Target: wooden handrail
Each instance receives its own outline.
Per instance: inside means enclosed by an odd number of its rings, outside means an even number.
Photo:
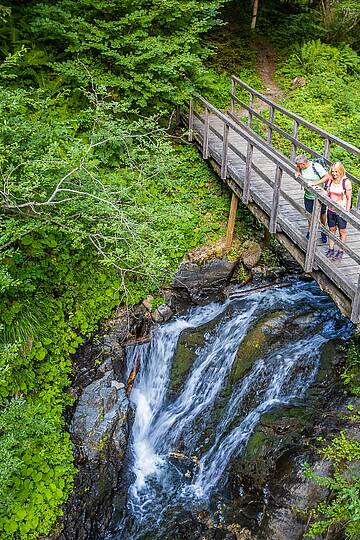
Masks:
[[[310,154],[316,158],[324,158],[328,165],[331,166],[331,161],[326,157],[300,141],[297,137],[291,135],[287,132],[266,118],[256,111],[251,110],[251,114],[261,121],[270,129],[276,132],[288,140],[293,144],[292,150],[296,147]],[[238,103],[241,107],[250,112],[250,107],[245,103],[234,95],[234,102]],[[351,174],[352,173],[347,172],[347,177],[354,183],[360,186],[360,179]],[[233,111],[230,115],[233,119],[240,123],[242,127],[247,128],[249,127],[237,117]],[[323,152],[326,152],[329,143],[326,142],[326,145]],[[295,120],[293,121],[297,123],[297,127],[299,125],[299,121]],[[295,157],[294,152],[292,152],[292,157]]]

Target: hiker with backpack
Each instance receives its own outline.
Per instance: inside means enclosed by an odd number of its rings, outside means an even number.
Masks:
[[[325,164],[320,161],[308,159],[305,155],[299,155],[295,158],[295,162],[297,169],[295,173],[295,177],[300,177],[309,185],[321,185],[325,186],[326,181],[329,179],[329,175],[324,166]],[[312,213],[314,206],[315,195],[305,188],[304,195],[304,205],[307,212]],[[320,220],[323,225],[326,226],[326,204],[321,204],[321,211]],[[327,235],[321,231],[321,239],[323,244],[327,244]],[[309,230],[305,238],[309,239]],[[310,221],[308,226],[310,228]]]
[[[352,198],[352,185],[350,181],[346,176],[346,172],[344,166],[341,162],[337,162],[330,168],[330,177],[327,181],[326,186],[327,194],[329,198],[341,206],[347,211],[350,211]],[[327,217],[329,231],[335,234],[338,227],[340,239],[344,244],[347,236],[346,225],[347,227],[347,221],[337,214],[335,210],[329,207]],[[327,257],[333,260],[340,260],[343,258],[344,252],[340,247],[335,254],[334,241],[329,238],[329,247],[326,254]],[[317,185],[321,182],[316,182],[312,185]]]

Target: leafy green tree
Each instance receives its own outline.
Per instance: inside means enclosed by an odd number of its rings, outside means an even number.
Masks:
[[[189,81],[184,77],[195,80],[203,70],[202,62],[209,52],[201,36],[218,21],[217,10],[224,0],[115,0],[108,1],[98,0],[63,0],[46,2],[31,2],[25,10],[22,4],[14,8],[14,21],[19,14],[26,17],[30,45],[26,63],[29,75],[32,66],[38,74],[38,68],[47,68],[46,84],[56,75],[58,84],[71,82],[74,87],[88,87],[94,84],[106,87],[113,100],[121,101],[126,111],[163,110],[167,106],[182,102],[189,94]]]

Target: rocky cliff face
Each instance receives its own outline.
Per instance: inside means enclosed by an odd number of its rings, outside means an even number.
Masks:
[[[124,353],[122,344],[130,336],[136,336],[143,331],[147,323],[145,307],[140,306],[133,310],[121,312],[112,322],[111,327],[97,342],[92,341],[86,344],[77,354],[74,365],[74,381],[71,389],[76,401],[68,419],[70,433],[75,445],[75,455],[78,472],[73,493],[65,507],[62,522],[62,532],[55,537],[61,540],[86,540],[95,539],[107,529],[112,515],[113,498],[118,495],[118,487],[120,482],[129,429],[129,405],[123,381]]]

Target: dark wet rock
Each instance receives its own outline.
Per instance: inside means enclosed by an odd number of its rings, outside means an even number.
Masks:
[[[155,311],[152,315],[152,318],[154,322],[159,323],[165,322],[169,320],[173,315],[174,313],[170,306],[166,304],[161,304]]]
[[[273,484],[271,490],[273,494],[271,502],[269,506],[268,513],[263,525],[261,538],[270,538],[274,540],[301,540],[306,529],[309,511],[315,507],[319,502],[326,500],[329,494],[328,489],[320,486],[316,483],[305,478],[303,472],[303,465],[305,461],[310,461],[316,474],[324,476],[330,473],[330,463],[325,460],[313,460],[313,457],[309,452],[299,458],[294,459],[290,457],[284,471],[278,470],[278,480],[273,480]]]
[[[147,309],[140,305],[132,309],[119,311],[103,335],[88,342],[76,353],[74,361],[74,376],[72,392],[76,400],[74,407],[68,414],[68,424],[74,444],[75,462],[78,469],[73,492],[64,508],[64,516],[61,520],[62,532],[52,537],[61,540],[89,540],[101,536],[110,524],[112,513],[112,506],[115,496],[120,497],[119,489],[124,455],[126,450],[128,433],[128,401],[125,395],[125,386],[122,380],[124,365],[124,352],[123,345],[129,338],[136,338],[143,333],[149,332],[149,321],[146,317]]]
[[[302,315],[293,320],[293,324],[295,324],[299,326],[304,328],[306,327],[310,327],[312,324],[318,320],[318,314],[311,312],[313,313],[305,314],[307,315]]]
[[[181,334],[179,338],[171,368],[169,391],[172,396],[178,392],[184,382],[192,367],[194,361],[196,357],[196,353],[198,349],[204,347],[207,338],[218,322],[216,318],[211,321],[197,328],[193,328],[185,329]]]
[[[190,300],[196,303],[201,303],[206,300],[209,296],[221,293],[223,289],[230,280],[236,268],[237,262],[230,262],[224,259],[214,259],[201,266],[194,263],[185,262],[181,264],[175,275],[172,285],[173,289],[185,292]]]
[[[254,432],[251,436],[248,443],[244,454],[232,464],[230,475],[231,479],[231,488],[237,492],[239,491],[240,487],[244,486],[251,491],[261,491],[269,481],[276,469],[278,460],[290,451],[296,449],[310,424],[311,410],[300,408],[289,407],[272,413],[268,413],[264,414]]]
[[[82,450],[87,459],[92,461],[98,458],[99,454],[106,444],[110,443],[115,431],[117,435],[121,433],[121,440],[126,440],[127,424],[128,401],[125,392],[124,384],[114,380],[114,375],[113,371],[109,371],[100,379],[95,381],[85,388],[79,400],[75,410],[70,428],[71,433],[75,439],[81,441]],[[115,447],[119,441],[114,440]]]
[[[247,240],[243,245],[242,250],[243,248],[241,259],[242,257],[242,261],[246,268],[251,269],[257,266],[260,260],[262,254],[262,250],[259,244],[255,241]]]
[[[254,362],[262,356],[268,351],[271,345],[271,338],[275,338],[283,329],[285,321],[284,315],[279,311],[275,311],[269,313],[261,319],[248,331],[239,348],[230,374],[229,380],[230,384],[234,384],[250,369]]]

